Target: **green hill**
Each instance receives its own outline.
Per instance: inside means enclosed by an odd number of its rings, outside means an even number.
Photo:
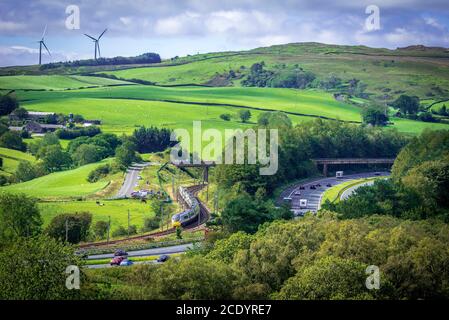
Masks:
[[[108,159],[101,162],[87,165],[71,170],[52,173],[48,175],[25,182],[4,187],[0,187],[0,192],[25,193],[30,196],[52,199],[60,197],[69,198],[84,196],[100,191],[108,185],[109,181],[101,181],[94,183],[87,182],[87,177],[90,172],[101,164],[111,161]]]

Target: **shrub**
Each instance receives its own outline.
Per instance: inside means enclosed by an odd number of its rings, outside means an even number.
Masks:
[[[222,114],[221,113],[220,118],[225,121],[230,121],[231,117],[231,115],[229,114]]]

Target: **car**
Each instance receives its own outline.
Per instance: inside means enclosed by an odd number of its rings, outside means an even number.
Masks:
[[[301,194],[301,192],[299,191],[297,191],[293,194],[296,196],[300,196]]]
[[[315,189],[317,188],[313,185],[309,187],[311,188],[310,189],[314,190]]]
[[[115,265],[119,266],[122,261],[125,260],[125,257],[121,256],[117,256],[115,257],[110,261],[110,265],[112,266]]]
[[[299,189],[301,190],[305,190],[305,187],[304,186],[300,186]]]
[[[114,256],[128,256],[128,253],[125,251],[121,249],[119,249],[115,251]]]
[[[122,266],[130,266],[134,264],[132,260],[125,259],[121,261],[119,265]]]
[[[325,186],[329,187],[332,187],[332,184],[329,183]]]
[[[378,176],[380,176],[380,174],[381,173],[377,172],[373,175]]]
[[[167,255],[161,255],[157,260],[157,262],[162,263],[162,262],[166,262],[170,257]]]
[[[83,259],[86,259],[88,256],[88,254],[86,250],[85,250],[82,249],[77,251],[76,250],[75,255]]]

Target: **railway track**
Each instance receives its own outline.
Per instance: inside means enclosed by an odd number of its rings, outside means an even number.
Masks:
[[[141,240],[153,238],[156,238],[174,233],[176,231],[175,227],[170,229],[166,230],[144,235],[134,236],[124,239],[107,241],[86,243],[79,245],[79,248],[87,248],[98,247],[126,242],[136,240]],[[187,188],[197,199],[200,206],[200,215],[199,220],[190,223],[183,228],[186,230],[193,230],[198,229],[210,219],[210,213],[207,207],[195,196],[205,187],[204,183],[203,185],[198,185],[192,186]]]

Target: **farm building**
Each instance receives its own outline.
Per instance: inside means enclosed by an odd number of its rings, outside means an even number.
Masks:
[[[25,126],[22,127],[12,126],[8,128],[12,131],[26,131],[30,133],[35,133],[39,134],[56,131],[57,129],[61,129],[65,127],[63,125],[47,124],[42,124],[32,121],[27,123]]]
[[[53,116],[56,114],[52,112],[42,112],[28,111],[27,115],[25,119],[26,120],[40,122],[38,121],[43,121],[49,116]],[[21,120],[13,111],[9,116],[9,120],[12,121],[16,121]]]

